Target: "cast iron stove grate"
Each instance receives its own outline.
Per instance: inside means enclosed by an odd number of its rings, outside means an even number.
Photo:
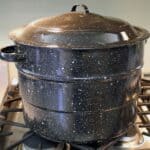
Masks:
[[[137,104],[138,107],[137,108],[138,114],[141,120],[142,121],[136,124],[139,124],[139,128],[146,128],[148,132],[144,132],[142,133],[148,136],[150,136],[150,118],[149,120],[150,114],[150,80],[142,79],[142,83],[140,84],[142,84],[141,89],[142,87],[141,94],[140,93],[139,98]]]

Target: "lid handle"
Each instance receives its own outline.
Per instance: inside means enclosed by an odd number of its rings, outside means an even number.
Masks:
[[[74,5],[71,10],[72,12],[77,11],[77,7],[82,7],[87,15],[87,13],[89,13],[88,7],[86,5],[82,4],[80,5]]]

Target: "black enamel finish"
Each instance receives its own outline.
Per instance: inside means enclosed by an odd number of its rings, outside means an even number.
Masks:
[[[144,42],[139,42],[138,44],[132,45],[128,45],[123,47],[104,49],[98,50],[100,49],[90,49],[92,50],[82,49],[77,50],[71,49],[64,49],[58,48],[60,49],[43,48],[20,45],[17,45],[18,49],[18,53],[24,53],[26,59],[21,63],[17,63],[17,68],[22,72],[28,74],[26,75],[31,75],[35,78],[45,79],[53,81],[61,81],[66,82],[84,80],[91,80],[95,79],[102,80],[109,80],[118,79],[122,75],[123,77],[132,74],[136,70],[140,70],[143,65],[143,50]]]
[[[100,140],[105,140],[110,137],[115,136],[120,132],[126,129],[129,125],[133,123],[136,115],[135,106],[135,101],[140,90],[139,88],[140,82],[141,68],[143,64],[143,41],[135,45],[109,49],[97,50],[99,49],[91,50],[79,50],[55,49],[32,47],[17,44],[18,53],[23,52],[26,58],[24,61],[16,64],[19,71],[20,91],[23,99],[26,124],[36,132],[46,138],[53,140],[83,143]]]
[[[127,45],[123,47],[104,49],[87,49],[80,50],[82,49],[57,49],[34,47],[17,44],[15,45],[17,55],[23,55],[26,59],[16,63],[19,72],[20,90],[24,105],[24,111],[26,124],[38,134],[50,140],[84,143],[101,140],[102,141],[117,135],[119,133],[128,128],[129,124],[133,124],[136,115],[135,106],[135,101],[140,90],[139,88],[140,82],[141,70],[143,63],[143,50],[144,42],[140,42],[133,45]]]
[[[84,80],[68,82],[51,81],[36,79],[31,78],[22,73],[19,75],[20,81],[20,85],[21,93],[24,99],[31,104],[38,107],[52,111],[68,112],[81,111],[89,111],[108,110],[114,108],[122,107],[122,105],[124,105],[129,101],[131,101],[135,99],[139,90],[139,85],[138,87],[140,76],[140,72],[138,71],[133,74],[120,79],[113,79],[112,81],[96,80],[90,79],[92,80]]]
[[[135,117],[135,105],[134,103],[130,103],[130,104],[123,108],[106,111],[99,110],[93,111],[80,111],[68,113],[60,112],[49,111],[37,108],[24,101],[25,112],[25,116],[26,124],[38,134],[50,140],[57,141],[62,141],[80,143],[95,142],[99,140],[104,141],[102,140],[111,139],[114,135],[115,137],[118,133],[123,132],[129,127],[129,121],[131,125],[134,121]]]

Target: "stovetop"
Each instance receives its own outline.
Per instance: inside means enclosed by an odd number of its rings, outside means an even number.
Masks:
[[[142,82],[142,91],[137,101],[137,119],[135,125],[130,127],[128,130],[125,135],[120,136],[117,138],[103,145],[90,144],[84,145],[79,145],[72,143],[60,143],[49,141],[37,135],[32,131],[31,132],[29,128],[27,128],[24,122],[23,115],[23,109],[22,102],[21,98],[19,94],[19,89],[18,84],[17,82],[13,82],[13,84],[9,87],[7,92],[4,98],[2,106],[0,108],[0,150],[107,150],[150,150],[150,80],[147,80],[143,79]]]

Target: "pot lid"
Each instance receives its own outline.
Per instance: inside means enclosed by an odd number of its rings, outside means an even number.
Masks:
[[[70,13],[66,13],[58,16],[52,17],[43,18],[15,30],[10,33],[10,38],[14,41],[20,44],[27,45],[42,47],[61,48],[81,49],[86,48],[84,49],[99,48],[105,48],[118,46],[130,44],[135,44],[135,42],[144,40],[149,37],[149,32],[143,29],[133,26],[127,22],[122,20],[110,17],[107,17],[96,14],[89,12],[89,11],[86,5],[74,5],[72,8]],[[79,6],[83,8],[83,12],[78,12],[77,9]]]

